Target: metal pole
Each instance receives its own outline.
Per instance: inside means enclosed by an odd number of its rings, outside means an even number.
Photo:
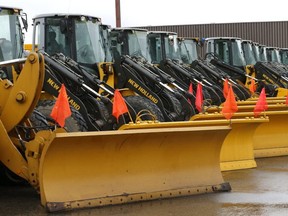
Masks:
[[[115,0],[115,4],[116,14],[116,27],[121,27],[121,15],[120,4],[120,0]]]

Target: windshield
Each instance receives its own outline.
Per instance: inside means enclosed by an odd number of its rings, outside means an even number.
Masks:
[[[267,48],[267,60],[270,62],[275,62],[279,63],[281,62],[280,57],[279,50],[277,49],[271,48]]]
[[[267,55],[266,48],[263,46],[259,46],[260,61],[267,62]]]
[[[215,47],[215,52],[221,60],[228,64],[239,67],[245,66],[246,64],[243,52],[241,46],[241,41],[239,40],[223,40],[219,39],[221,40],[215,40],[214,49]]]
[[[161,43],[161,35],[159,34],[154,34],[150,33],[149,35],[148,33],[148,45],[149,51],[151,58],[151,63],[156,64],[160,64],[161,60],[163,59]]]
[[[169,35],[164,38],[165,52],[165,54],[167,59],[177,60],[181,60],[181,56],[179,46],[178,47],[177,35]]]
[[[134,56],[143,57],[149,61],[151,61],[151,59],[148,50],[147,36],[147,32],[145,31],[133,31],[133,33],[128,34],[128,41],[129,55]]]
[[[254,43],[252,45],[252,49],[256,62],[261,61],[260,56],[260,54],[259,45],[258,45]]]
[[[84,22],[81,18],[81,20],[76,20],[75,23],[75,28],[76,36],[75,34],[76,43],[76,47],[77,57],[76,61],[80,63],[94,64],[99,62],[103,62],[106,61],[105,51],[106,49],[102,39],[100,36],[100,30],[99,23],[96,19],[88,20],[85,19]]]
[[[288,50],[284,49],[286,50],[282,49],[280,51],[281,62],[284,64],[288,64]]]
[[[193,61],[198,59],[197,42],[195,40],[189,39],[185,39],[183,40],[179,40],[179,44],[181,59],[184,63],[189,64],[191,64]]]
[[[108,26],[106,25],[100,25],[100,33],[103,49],[105,53],[105,57],[102,62],[111,62],[112,60],[112,54],[110,48],[110,43],[109,38],[110,30]]]
[[[21,29],[20,20],[19,22],[20,15],[14,14],[14,10],[10,10],[2,9],[0,12],[0,24],[1,28],[0,35],[0,61],[12,60],[13,59],[19,58],[23,56],[23,43],[24,43]]]
[[[247,64],[251,65],[255,65],[256,63],[256,61],[252,47],[252,44],[248,42],[243,42],[242,44],[242,48],[243,50],[246,63]]]

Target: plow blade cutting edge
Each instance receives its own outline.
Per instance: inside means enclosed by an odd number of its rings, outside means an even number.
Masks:
[[[48,211],[54,211],[116,204],[189,195],[217,191],[227,191],[231,190],[229,183],[224,182],[221,174],[219,157],[222,144],[231,127],[226,126],[205,126],[203,127],[182,127],[139,129],[111,131],[71,133],[53,133],[55,137],[44,146],[40,161],[39,176],[41,201]]]

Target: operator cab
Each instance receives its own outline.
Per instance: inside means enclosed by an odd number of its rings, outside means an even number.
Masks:
[[[27,31],[28,24],[27,23],[27,15],[21,11],[23,9],[16,8],[12,8],[0,6],[0,23],[1,27],[0,36],[0,62],[20,58],[24,55],[23,49],[24,39],[22,32],[22,28]],[[0,68],[0,78],[7,78],[12,79],[12,68],[4,67]]]
[[[23,49],[24,39],[22,33],[22,28],[25,28],[27,31],[27,15],[23,13],[21,9],[15,8],[9,8],[1,7],[0,5],[0,23],[1,27],[0,36],[0,61],[5,61],[14,59],[19,58],[23,56]]]
[[[243,51],[241,45],[242,42],[240,38],[232,37],[215,37],[213,38],[206,38],[205,41],[205,48],[206,56],[208,60],[214,57],[215,57],[230,65],[243,69],[246,65],[246,64]]]
[[[39,51],[43,51],[51,55],[58,53],[62,53],[66,56],[71,58],[82,66],[88,71],[95,74],[98,73],[97,63],[111,61],[111,54],[109,53],[108,42],[108,36],[109,26],[101,24],[101,19],[97,17],[72,14],[45,14],[43,15],[39,15],[33,18],[33,24],[35,29],[34,36],[35,41],[32,44],[37,44]]]
[[[132,57],[136,57],[145,59],[149,61],[150,61],[150,56],[148,51],[147,38],[147,30],[145,29],[133,28],[113,28],[110,33],[111,51],[113,54],[114,59],[117,58],[122,55],[128,55]]]
[[[178,37],[178,42],[180,50],[181,58],[182,62],[186,64],[190,64],[194,61],[199,59],[199,47],[201,46],[200,39],[195,37],[196,38],[182,37]]]
[[[174,60],[182,62],[181,57],[180,50],[177,37],[177,33],[173,32],[159,31],[152,31],[148,32],[148,41],[151,58],[153,64],[160,64],[161,60],[167,59]]]

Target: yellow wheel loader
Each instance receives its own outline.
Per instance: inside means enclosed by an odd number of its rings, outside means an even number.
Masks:
[[[273,97],[278,96],[282,97],[287,95],[287,88],[288,80],[285,74],[280,73],[278,69],[271,64],[268,60],[266,55],[266,48],[262,51],[264,56],[260,56],[259,46],[257,47],[255,43],[252,43],[246,40],[243,41],[241,38],[231,37],[216,37],[212,38],[206,38],[205,40],[204,49],[206,54],[205,55],[208,60],[217,67],[223,70],[236,78],[249,88],[253,78],[256,81],[258,89],[257,88],[256,92],[260,93],[262,87],[265,87],[267,95]]]
[[[220,121],[216,126],[215,121],[187,122],[160,122],[148,121],[125,125],[117,130],[105,131],[77,132],[68,132],[64,129],[49,125],[39,128],[40,123],[34,120],[31,115],[41,96],[45,74],[45,66],[44,57],[41,53],[30,52],[26,58],[19,58],[1,59],[0,66],[3,76],[0,80],[0,161],[12,172],[26,181],[39,192],[42,205],[49,211],[60,211],[78,208],[82,208],[168,198],[196,194],[231,190],[229,183],[224,182],[221,172],[219,159],[222,143],[231,129],[228,121]],[[22,31],[18,22],[22,13],[20,9],[1,7],[0,13],[1,27],[13,32],[13,28]],[[7,54],[4,48],[0,45],[1,53]],[[13,73],[9,79],[9,69]],[[19,45],[22,41],[13,44]]]
[[[268,62],[266,53],[268,51],[261,46],[262,50],[260,55],[260,47],[250,41],[232,37],[219,37],[215,38],[207,38],[205,41],[205,49],[207,54],[207,58],[211,58],[211,62],[220,68],[226,71],[230,71],[231,75],[234,73],[238,76],[242,74],[242,81],[248,88],[252,79],[256,80],[258,88],[256,91],[257,96],[261,90],[264,86],[268,96],[267,99],[268,108],[264,113],[270,120],[269,124],[259,126],[255,132],[255,135],[253,139],[254,145],[254,153],[256,158],[261,157],[269,157],[287,155],[288,151],[288,145],[286,133],[287,129],[287,114],[288,108],[286,104],[287,88],[287,80],[285,72],[279,73],[280,69],[274,65],[276,63]],[[253,112],[258,97],[256,96],[245,101],[238,101],[238,110],[244,112]],[[221,111],[222,106],[218,107],[207,107],[206,111],[211,113]]]
[[[184,86],[188,89],[188,85],[192,82],[194,89],[200,81],[202,85],[207,87],[206,92],[212,101],[209,106],[216,106],[221,104],[225,99],[223,93],[222,87],[224,79],[227,78],[232,85],[237,98],[248,99],[250,96],[249,92],[235,80],[224,72],[219,70],[214,66],[200,59],[195,51],[197,51],[195,41],[193,38],[190,46],[187,45],[185,50],[185,39],[177,39],[177,34],[168,32],[155,31],[157,32],[149,32],[148,37],[149,50],[150,50],[152,62],[159,63],[161,68]],[[253,141],[254,133],[257,127],[268,122],[267,117],[259,118],[255,118],[253,112],[242,112],[237,114],[231,119],[232,129],[226,138],[222,147],[220,159],[222,171],[251,168],[256,167],[256,163],[253,150]],[[191,117],[190,121],[215,120],[226,120],[222,113],[206,113],[204,110]],[[194,58],[193,64],[189,63],[192,59],[185,63],[182,59],[183,55],[189,56],[184,59],[186,59],[193,54]],[[239,136],[246,138],[239,140]],[[186,52],[179,53],[181,50]],[[187,50],[189,46],[191,50]],[[196,89],[192,91],[196,93]]]
[[[114,131],[80,132],[73,132],[67,133],[62,130],[42,130],[30,136],[29,141],[17,128],[26,129],[29,114],[40,96],[44,75],[44,65],[43,58],[35,53],[30,53],[18,78],[13,84],[7,79],[1,81],[1,95],[5,96],[1,103],[1,128],[0,161],[13,172],[29,182],[40,194],[42,205],[46,207],[48,211],[56,211],[97,206],[118,204],[122,203],[164,198],[217,191],[229,191],[231,186],[223,181],[219,160],[219,155],[223,141],[230,130],[226,122],[215,125],[207,126],[207,121],[205,126],[192,122],[151,123],[147,122]],[[24,126],[20,127],[23,121]],[[29,85],[25,84],[29,81]]]
[[[162,83],[167,83],[174,89],[183,90],[179,91],[188,98],[185,92],[188,92],[188,86],[190,82],[197,83],[196,81],[205,83],[209,79],[194,71],[190,71],[183,66],[173,61],[170,65],[175,70],[175,74],[171,73],[167,73],[150,62],[153,58],[153,63],[157,63],[157,60],[160,60],[160,56],[165,56],[165,53],[169,53],[172,56],[177,57],[177,53],[173,53],[173,49],[177,50],[177,44],[171,43],[176,41],[176,34],[172,34],[165,32],[149,32],[149,42],[147,45],[147,31],[135,28],[117,28],[111,30],[110,38],[112,46],[114,57],[121,56],[124,62],[127,54],[134,62],[124,66],[133,69],[134,69],[139,77],[143,74],[149,74],[150,76],[157,76],[157,79]],[[256,118],[250,113],[246,113],[238,119],[231,119],[232,129],[227,136],[222,147],[220,160],[221,162],[221,169],[222,171],[257,167],[256,166],[253,151],[253,137],[255,129],[262,123],[268,122],[268,118]],[[214,125],[219,121],[227,121],[223,115],[209,115],[209,120],[214,121]],[[199,123],[203,120],[207,120],[203,114],[191,116],[190,120]],[[149,43],[151,45],[155,44],[157,48],[154,52],[153,48],[148,46]],[[240,134],[247,139],[241,139],[241,141],[237,138]],[[195,100],[191,100],[193,105],[195,104]],[[150,52],[154,54],[151,59]],[[150,47],[149,52],[147,52],[147,47]],[[172,44],[173,48],[169,48],[170,44]],[[166,46],[170,49],[165,50]],[[220,92],[222,96],[222,88]],[[216,88],[216,83],[213,83]],[[134,66],[136,63],[138,67]],[[213,93],[216,91],[209,91]],[[157,55],[159,58],[155,58]]]

